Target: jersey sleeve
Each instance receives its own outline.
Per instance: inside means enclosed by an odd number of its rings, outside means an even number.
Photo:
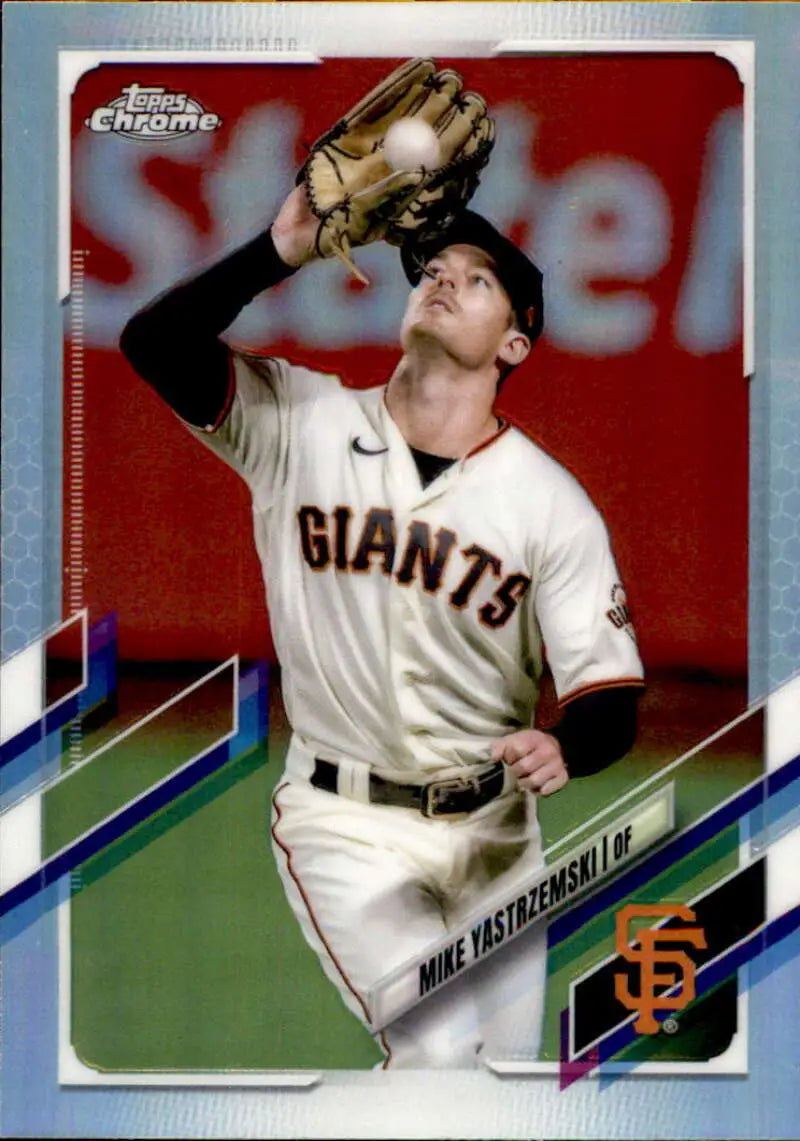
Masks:
[[[257,510],[268,509],[285,483],[291,448],[299,433],[292,428],[298,417],[302,418],[312,405],[341,387],[339,378],[292,365],[282,359],[231,352],[231,389],[226,409],[218,424],[202,429],[185,422],[192,434],[236,471],[248,484]]]
[[[555,511],[533,601],[559,703],[563,705],[579,695],[611,687],[643,685],[643,671],[625,592],[614,560],[606,527],[600,515],[582,490],[575,487]]]

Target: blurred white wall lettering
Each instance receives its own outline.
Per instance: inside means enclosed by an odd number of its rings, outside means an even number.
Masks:
[[[137,308],[176,281],[255,234],[270,221],[295,178],[300,117],[296,108],[279,101],[252,106],[239,120],[224,152],[213,152],[210,137],[199,135],[168,144],[145,145],[85,131],[75,148],[73,187],[74,210],[95,237],[128,259],[132,273],[122,284],[103,282],[92,276],[92,258],[88,258],[86,288],[87,344],[113,348],[125,321]],[[546,339],[564,351],[585,356],[611,356],[635,352],[652,338],[659,314],[648,288],[674,255],[672,207],[662,183],[650,167],[621,154],[585,157],[551,180],[538,174],[534,160],[539,120],[518,104],[497,107],[498,142],[475,199],[475,206],[522,243],[546,273]],[[722,114],[710,128],[684,275],[674,313],[667,315],[679,344],[696,354],[720,351],[736,342],[740,326],[741,230],[741,115],[733,110]],[[310,266],[275,293],[255,300],[231,328],[231,339],[258,345],[286,337],[314,347],[394,343],[408,290],[396,250],[380,243],[356,253],[356,259],[373,282],[371,289],[355,290],[343,266],[331,264]],[[203,233],[188,212],[145,179],[143,166],[156,155],[197,169],[202,197],[211,215],[211,234]]]
[[[696,355],[722,351],[736,342],[741,323],[742,205],[742,117],[739,109],[732,108],[720,114],[709,130],[699,197],[695,216],[688,268],[683,280],[675,315],[675,332],[678,343]]]

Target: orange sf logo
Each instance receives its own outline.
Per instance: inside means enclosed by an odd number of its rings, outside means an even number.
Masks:
[[[637,1033],[656,1034],[660,1026],[654,1015],[654,1010],[682,1010],[695,998],[695,964],[685,951],[671,948],[659,949],[658,944],[688,943],[699,949],[707,948],[707,943],[703,929],[696,926],[654,929],[647,927],[637,930],[638,949],[629,945],[629,923],[635,918],[676,916],[688,923],[695,920],[695,912],[685,905],[628,904],[616,914],[616,949],[627,961],[640,963],[640,995],[631,995],[626,975],[618,972],[614,977],[616,999],[630,1010],[636,1010],[640,1013],[633,1025]],[[681,989],[674,995],[656,994],[656,988],[673,987],[679,982],[676,970],[658,972],[657,967],[666,964],[679,969]]]

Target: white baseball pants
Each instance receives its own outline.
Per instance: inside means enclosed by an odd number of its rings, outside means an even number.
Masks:
[[[308,942],[349,1008],[372,1030],[364,993],[396,967],[415,960],[490,896],[523,883],[543,864],[534,796],[520,792],[503,795],[464,819],[425,818],[418,810],[366,804],[315,788],[293,776],[279,784],[273,800],[273,835],[275,856],[288,899]],[[540,1039],[546,972],[546,930],[536,924],[431,995],[375,1036],[385,1054],[384,1068],[472,1068],[488,1058],[536,1058]]]

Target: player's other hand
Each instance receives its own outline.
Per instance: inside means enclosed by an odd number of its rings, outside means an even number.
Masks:
[[[291,192],[284,202],[271,228],[273,241],[278,255],[285,264],[298,267],[311,260],[316,256],[316,237],[319,221],[310,209],[304,185],[299,185]]]
[[[520,786],[537,794],[547,796],[563,788],[570,779],[558,740],[551,735],[535,729],[527,729],[515,732],[493,742],[491,754],[493,760],[500,760],[509,765],[517,777]]]

